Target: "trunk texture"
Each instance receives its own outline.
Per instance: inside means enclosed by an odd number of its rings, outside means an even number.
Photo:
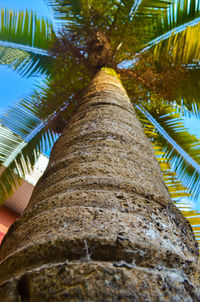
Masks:
[[[161,172],[152,148],[142,129],[127,95],[119,80],[105,71],[100,71],[93,80],[62,135],[53,148],[48,167],[36,186],[29,204],[24,214],[13,224],[3,242],[0,252],[0,302],[90,301],[200,301],[199,289],[198,248],[191,228],[188,222],[170,200],[170,196],[162,178]]]

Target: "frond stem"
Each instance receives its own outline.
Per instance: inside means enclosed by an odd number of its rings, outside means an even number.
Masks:
[[[118,68],[128,68],[133,67],[135,62],[141,55],[152,47],[163,41],[167,39],[172,35],[174,35],[184,31],[187,27],[191,27],[197,25],[200,21],[200,17],[199,17],[195,19],[177,27],[154,39],[145,45],[145,47],[140,50],[135,54],[134,59],[130,60],[125,60],[118,64]]]
[[[24,51],[33,53],[37,55],[50,56],[49,52],[46,50],[31,46],[20,44],[10,42],[6,41],[0,41],[0,46],[14,48],[19,49]]]

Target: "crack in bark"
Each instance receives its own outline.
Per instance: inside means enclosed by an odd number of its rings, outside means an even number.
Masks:
[[[128,112],[129,113],[133,114],[134,112],[130,110],[129,110],[125,107],[122,106],[115,103],[109,102],[101,102],[103,101],[96,103],[90,103],[90,106],[96,107],[104,105],[102,106],[114,106],[122,109]]]
[[[17,290],[20,301],[21,302],[29,302],[30,300],[30,293],[29,289],[28,278],[26,274],[22,275],[18,281]]]

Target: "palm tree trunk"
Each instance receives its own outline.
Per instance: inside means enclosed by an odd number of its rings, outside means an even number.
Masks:
[[[13,225],[6,236],[0,251],[0,293],[1,301],[43,302],[48,301],[179,301],[200,301],[198,286],[198,248],[190,225],[170,200],[170,195],[164,183],[160,169],[151,146],[143,131],[125,91],[119,80],[113,75],[101,70],[94,78],[62,135],[53,148],[48,167],[36,186],[29,204],[25,212]]]

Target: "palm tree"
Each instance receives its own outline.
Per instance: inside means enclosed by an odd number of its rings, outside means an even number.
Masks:
[[[11,228],[1,248],[1,295],[5,300],[16,301],[17,297],[23,301],[64,301],[68,300],[93,301],[138,301],[167,299],[172,301],[175,297],[180,300],[199,300],[197,263],[198,259],[198,249],[190,225],[171,202],[152,149],[142,130],[126,93],[127,89],[131,100],[136,102],[138,112],[143,120],[146,131],[156,148],[176,160],[178,152],[181,153],[182,167],[188,174],[196,168],[193,162],[196,155],[190,144],[197,143],[196,139],[188,134],[187,157],[179,145],[174,146],[172,141],[178,128],[184,129],[180,119],[178,121],[173,111],[182,104],[178,102],[176,107],[171,101],[174,91],[168,91],[162,80],[166,79],[168,85],[178,77],[188,76],[186,81],[190,81],[192,72],[188,67],[189,61],[173,62],[175,50],[165,52],[166,46],[163,41],[173,30],[178,33],[180,24],[188,23],[199,16],[199,7],[195,1],[180,1],[189,9],[185,10],[181,5],[174,6],[164,1],[127,1],[126,5],[118,1],[99,1],[94,3],[87,1],[61,1],[51,3],[60,18],[67,20],[67,28],[60,33],[59,38],[51,31],[50,59],[53,67],[46,70],[51,76],[40,94],[36,93],[30,101],[26,100],[19,105],[18,116],[30,113],[24,122],[31,126],[25,131],[30,136],[26,143],[21,139],[20,143],[22,147],[16,154],[16,161],[10,169],[5,169],[2,175],[10,187],[10,175],[16,179],[16,169],[23,171],[23,161],[33,163],[34,154],[29,155],[30,145],[34,151],[45,134],[60,131],[67,120],[66,127],[53,149],[48,168],[36,187],[28,207],[23,215]],[[29,65],[36,71],[39,65],[40,55],[49,57],[47,53],[37,48],[36,54],[28,57],[28,68],[25,59],[19,63],[16,58],[14,67],[30,72]],[[9,118],[13,113],[12,108],[2,126],[2,133],[7,130],[6,126],[19,135],[22,125],[11,125]],[[7,29],[10,25],[15,29],[20,19],[8,14],[4,19],[8,26],[2,26],[2,33],[7,33]],[[31,22],[25,21],[20,24],[26,37],[29,28],[29,39],[37,26],[30,26]],[[155,37],[159,34],[158,40],[162,45],[147,54],[143,54],[155,41]],[[19,50],[33,53],[34,49],[21,46]],[[125,91],[114,70],[104,67],[111,67],[115,69],[124,83]],[[128,68],[128,58],[134,59],[135,65]],[[13,29],[11,40],[16,44],[16,31]],[[85,89],[95,73],[95,76],[86,91]],[[44,127],[35,121],[44,121]],[[31,134],[33,129],[37,129],[36,135]],[[37,40],[33,38],[29,44],[33,44]],[[12,57],[15,50],[9,48]],[[165,94],[165,100],[161,99],[161,93]],[[184,145],[179,132],[177,136]],[[180,41],[183,37],[177,36],[176,40]],[[166,173],[169,183],[171,175]],[[170,139],[166,134],[171,133]]]
[[[132,67],[124,70],[116,67],[132,101],[135,103],[137,112],[156,151],[162,170],[165,175],[166,183],[174,198],[193,194],[195,199],[198,195],[199,173],[199,141],[193,136],[188,134],[184,126],[184,121],[177,111],[192,112],[198,116],[198,81],[194,81],[194,77],[198,79],[198,71],[188,69],[189,63],[198,61],[198,39],[190,40],[190,50],[186,39],[192,36],[198,36],[199,27],[186,27],[192,23],[198,23],[198,5],[191,2],[187,14],[183,13],[188,1],[178,1],[179,6],[171,7],[171,11],[163,14],[161,19],[155,21],[155,13],[159,13],[156,7],[152,11],[150,3],[148,9],[142,4],[138,7],[139,11],[144,8],[148,18],[148,28],[145,41],[137,40],[135,30],[130,34],[133,24],[138,26],[137,33],[143,30],[143,23],[140,16],[136,14],[136,20],[128,21],[130,28],[122,27],[119,21],[130,10],[131,4],[126,7],[122,4],[113,8],[113,20],[107,31],[112,43],[117,43],[119,49],[114,51],[115,65],[127,57],[133,57],[136,52],[137,61],[140,53],[140,64],[136,64]],[[9,65],[23,75],[30,76],[39,72],[43,72],[49,76],[57,70],[57,75],[47,83],[39,93],[20,102],[8,111],[1,119],[1,162],[4,168],[0,180],[0,199],[2,203],[13,190],[13,186],[17,185],[20,179],[33,165],[40,151],[52,145],[56,139],[55,131],[60,133],[75,104],[74,99],[90,81],[94,71],[94,58],[92,54],[90,65],[86,59],[91,48],[74,44],[68,30],[67,37],[61,33],[61,38],[50,57],[47,51],[52,43],[54,32],[51,25],[46,21],[26,12],[17,14],[2,10],[1,41],[1,52],[0,63]],[[96,30],[83,24],[86,30],[80,39],[85,39],[90,45],[93,40]],[[132,44],[119,40],[119,36],[115,37],[120,28],[121,32],[125,28]],[[159,41],[153,53],[145,57],[141,56],[148,48]],[[180,78],[172,93],[169,87],[171,82],[177,82],[176,78]],[[81,84],[76,84],[77,73],[82,79]],[[159,5],[162,11],[166,5],[161,1]],[[66,61],[65,67],[59,65],[58,61]],[[66,85],[65,77],[70,75],[70,81]],[[182,53],[176,51],[178,45],[183,49]],[[180,67],[180,62],[187,66],[187,70]],[[169,168],[170,163],[174,170],[172,174]],[[180,25],[185,22],[180,34]],[[57,67],[52,70],[55,60]],[[55,59],[61,51],[60,59]],[[179,181],[174,177],[177,172]],[[160,34],[159,38],[150,40]],[[184,183],[185,187],[181,186],[180,181]],[[55,6],[55,10],[63,10]],[[164,39],[171,35],[169,40]],[[151,19],[149,11],[153,14]],[[85,18],[82,22],[88,22]],[[183,48],[184,42],[187,47]],[[177,101],[175,106],[174,97]],[[125,61],[128,67],[129,62]],[[13,131],[14,135],[7,128]],[[64,109],[68,106],[68,111]],[[62,13],[59,18],[63,17]],[[171,16],[170,20],[167,16]],[[92,34],[88,31],[92,30]]]

